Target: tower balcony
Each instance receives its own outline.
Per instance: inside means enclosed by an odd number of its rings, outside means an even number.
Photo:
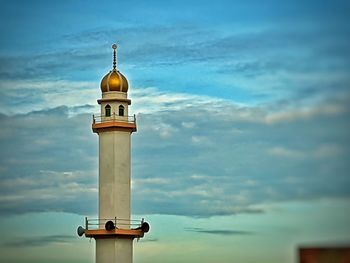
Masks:
[[[149,231],[150,227],[148,223],[143,220],[145,219],[137,220],[121,219],[116,217],[109,219],[88,219],[86,216],[85,221],[85,228],[81,227],[78,228],[77,232],[79,236],[85,235],[85,237],[96,238],[94,239],[101,238],[113,237],[128,238],[141,238]]]
[[[92,128],[93,132],[98,133],[105,131],[123,131],[134,132],[137,130],[136,125],[136,117],[135,115],[131,116],[121,116],[114,113],[109,116],[103,115],[93,115],[93,119]]]

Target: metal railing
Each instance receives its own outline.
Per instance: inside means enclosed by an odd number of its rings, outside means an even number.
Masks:
[[[144,222],[144,218],[143,218],[140,220],[134,220],[117,218],[117,217],[105,219],[100,219],[102,218],[96,219],[88,219],[86,216],[85,219],[85,228],[86,230],[97,229],[105,228],[105,224],[107,221],[111,221],[113,222],[115,226],[119,227],[132,228],[136,228],[141,227]]]
[[[93,123],[96,124],[94,123],[112,122],[116,121],[121,122],[132,123],[136,123],[136,115],[130,116],[120,116],[115,113],[113,113],[109,116],[103,115],[93,115]]]

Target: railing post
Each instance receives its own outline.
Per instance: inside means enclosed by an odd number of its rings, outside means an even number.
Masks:
[[[94,113],[92,117],[93,117],[93,124],[95,124],[95,118]]]
[[[88,230],[88,220],[86,216],[85,219],[85,229]]]

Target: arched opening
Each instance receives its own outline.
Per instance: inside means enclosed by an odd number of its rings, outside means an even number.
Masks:
[[[120,105],[119,108],[119,116],[124,116],[124,111],[125,109],[123,105]]]
[[[111,107],[108,103],[105,107],[105,115],[106,117],[110,117],[111,115]]]

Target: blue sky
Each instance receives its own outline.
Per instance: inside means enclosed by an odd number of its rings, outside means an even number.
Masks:
[[[349,128],[350,68],[350,4],[345,1],[248,1],[0,1],[0,117],[2,125],[0,132],[1,155],[0,162],[0,252],[6,262],[94,262],[94,243],[75,235],[76,227],[82,224],[85,216],[95,216],[97,211],[98,142],[91,130],[91,115],[99,111],[96,101],[100,96],[99,82],[111,67],[112,57],[111,43],[118,43],[118,67],[127,77],[130,84],[131,112],[137,114],[138,132],[132,135],[132,185],[133,213],[135,218],[145,217],[151,223],[151,232],[134,246],[135,263],[160,262],[289,262],[295,262],[297,247],[305,245],[330,245],[349,244],[350,228]]]

